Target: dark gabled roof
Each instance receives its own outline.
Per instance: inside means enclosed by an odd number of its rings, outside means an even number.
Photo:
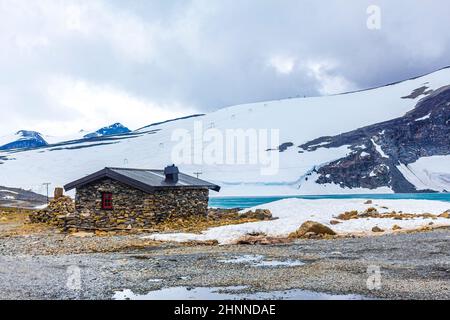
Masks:
[[[218,192],[220,190],[220,186],[214,184],[179,172],[177,183],[165,181],[164,170],[137,169],[123,168],[117,168],[107,167],[99,171],[65,185],[64,189],[68,191],[104,178],[109,178],[123,183],[124,184],[149,193],[154,191],[170,187],[171,188],[207,188]]]

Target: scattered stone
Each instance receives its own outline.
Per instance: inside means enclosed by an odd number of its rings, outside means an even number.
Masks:
[[[371,207],[365,210],[367,211],[364,212],[369,213],[376,213],[377,211],[377,209],[373,207]]]
[[[435,224],[433,223],[435,222],[431,222],[427,225],[431,225],[430,226]]]
[[[217,240],[207,240],[203,241],[195,240],[191,240],[193,241],[183,242],[184,245],[193,246],[215,246],[219,244]]]
[[[371,200],[367,200],[367,201],[363,203],[365,204],[371,204],[374,202]]]
[[[268,220],[272,220],[272,213],[269,211],[271,210],[263,209],[257,209],[254,211],[248,211],[244,213],[241,214],[241,217],[244,218],[261,220],[263,221]]]
[[[392,228],[393,231],[397,230],[401,230],[402,228],[400,226],[396,225],[395,224]]]
[[[381,233],[379,232],[383,232],[385,231],[377,226],[376,226],[372,228],[372,232]]]
[[[336,234],[333,230],[326,226],[320,223],[312,221],[306,221],[301,225],[299,229],[292,233],[287,237],[292,238],[301,238],[305,237],[307,233],[311,232],[317,235],[336,235]]]
[[[331,220],[330,223],[332,225],[336,225],[342,223],[342,222],[335,220]]]
[[[358,211],[354,210],[352,211],[345,212],[343,213],[338,215],[337,218],[337,219],[341,220],[345,220],[356,219],[358,218]]]
[[[245,235],[237,240],[235,243],[237,244],[246,245],[267,245],[278,244],[282,244],[290,242],[291,241],[287,238],[275,237],[271,237],[264,235]]]

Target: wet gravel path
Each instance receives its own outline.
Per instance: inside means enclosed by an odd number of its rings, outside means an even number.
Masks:
[[[178,286],[197,287],[248,286],[246,291],[253,292],[302,289],[335,294],[358,294],[373,298],[406,299],[450,299],[450,229],[440,229],[432,232],[382,236],[366,238],[323,240],[302,240],[291,244],[267,246],[203,246],[151,245],[138,249],[122,249],[117,252],[83,253],[58,252],[52,249],[51,254],[41,255],[43,243],[54,248],[65,241],[62,235],[47,236],[15,237],[0,240],[0,299],[111,299],[115,291],[130,289],[135,293],[144,294],[152,290]],[[262,255],[265,261],[303,261],[305,265],[263,267],[253,265],[249,262],[235,263],[219,262],[246,255]],[[371,265],[379,267],[381,272],[381,289],[369,290],[367,286],[367,268]],[[139,235],[105,238],[96,237],[88,241],[102,242],[129,241],[138,239]],[[74,246],[83,244],[88,239],[77,239]],[[78,271],[80,275],[81,283],[76,282]],[[76,287],[81,284],[81,291]]]

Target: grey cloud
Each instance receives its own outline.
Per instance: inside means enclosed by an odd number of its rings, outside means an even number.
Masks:
[[[228,105],[287,97],[318,95],[323,84],[308,68],[308,64],[325,62],[331,65],[326,71],[328,76],[343,79],[351,85],[351,89],[373,87],[435,70],[449,64],[450,48],[449,19],[450,3],[445,0],[423,1],[389,0],[369,1],[354,0],[348,1],[251,0],[237,1],[214,0],[170,1],[69,1],[65,2],[37,1],[39,5],[27,7],[28,1],[0,0],[0,66],[2,70],[0,77],[1,111],[12,107],[18,124],[21,119],[53,119],[57,121],[78,115],[66,113],[45,96],[45,80],[52,76],[61,75],[101,85],[109,85],[157,104],[178,103],[206,112]],[[65,29],[61,16],[70,5],[86,7],[82,13],[81,26],[88,23],[92,28],[86,33]],[[382,15],[381,30],[369,30],[366,26],[366,8],[372,4],[380,5]],[[276,56],[293,58],[295,64],[290,73],[282,74],[268,64],[270,59]]]

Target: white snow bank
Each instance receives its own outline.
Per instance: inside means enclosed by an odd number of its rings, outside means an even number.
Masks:
[[[417,122],[418,121],[422,121],[427,119],[430,118],[431,114],[432,113],[430,113],[425,116],[414,120]]]
[[[419,218],[408,220],[397,220],[385,218],[373,218],[349,220],[337,225],[331,225],[330,221],[335,216],[344,212],[353,210],[364,211],[370,207],[375,207],[380,212],[392,212],[392,211],[417,214],[426,213],[441,214],[450,208],[450,202],[423,200],[374,200],[372,204],[364,204],[365,199],[329,199],[311,200],[290,198],[292,199],[285,199],[255,207],[247,210],[262,209],[269,209],[277,220],[222,226],[209,229],[200,234],[179,233],[161,234],[154,234],[143,238],[164,241],[176,241],[174,242],[217,240],[221,244],[229,244],[248,233],[261,232],[271,236],[285,236],[299,228],[302,223],[308,220],[319,222],[330,227],[339,234],[370,232],[373,227],[377,226],[387,231],[391,230],[393,225],[398,225],[403,229],[415,229],[433,222],[435,226],[450,226],[450,219],[440,218],[435,220]],[[388,209],[381,208],[386,206]]]
[[[420,158],[415,162],[407,165],[401,164],[397,167],[406,179],[415,186],[417,190],[421,190],[430,189],[438,191],[450,190],[450,155],[444,155],[442,156],[433,156]]]
[[[389,156],[382,150],[381,146],[376,143],[372,138],[371,141],[375,147],[378,153],[384,158],[389,158]]]

